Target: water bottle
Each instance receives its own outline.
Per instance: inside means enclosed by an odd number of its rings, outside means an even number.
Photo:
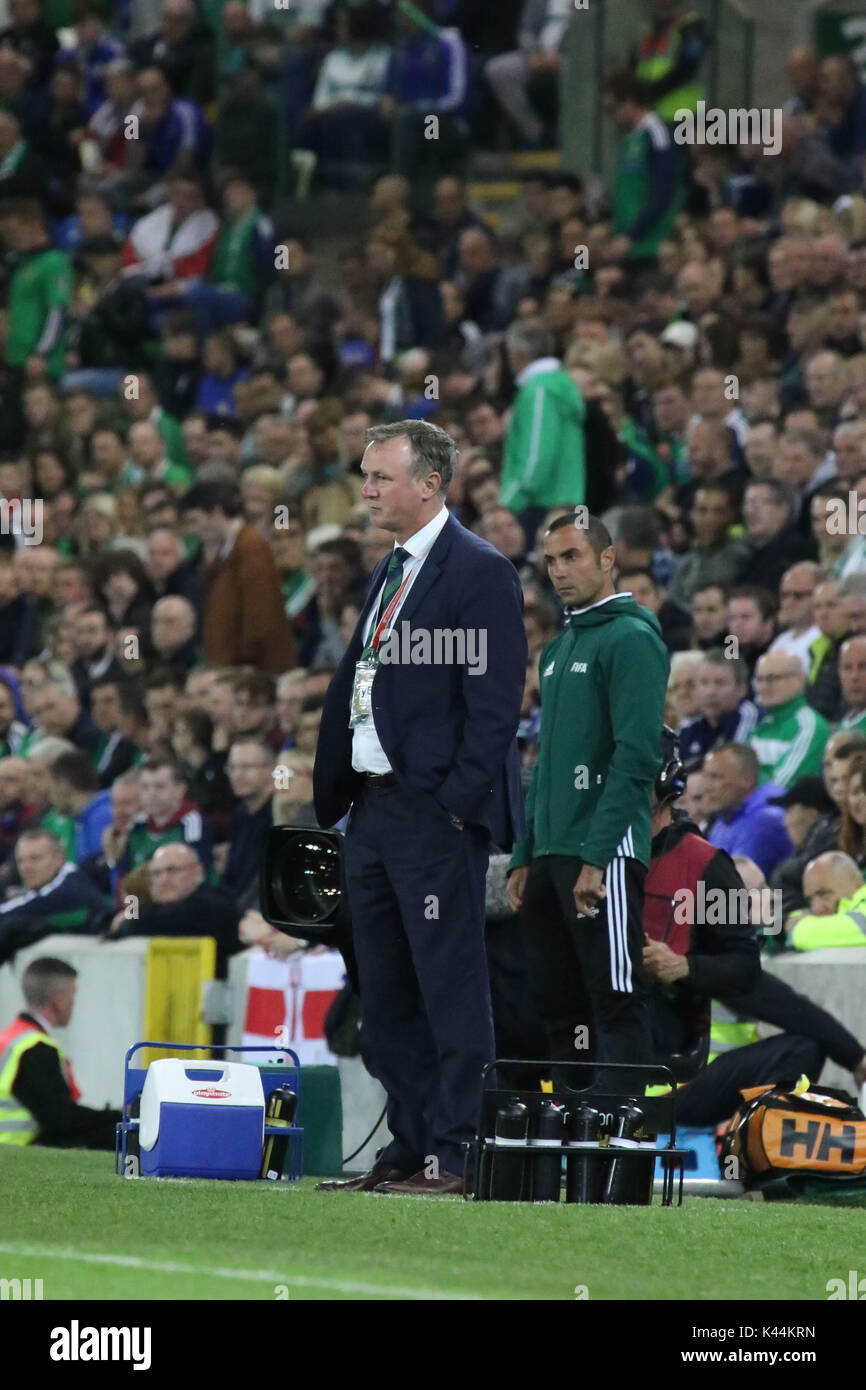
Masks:
[[[635,1156],[639,1151],[639,1142],[635,1136],[645,1117],[633,1099],[617,1109],[614,1122],[614,1129],[609,1140],[610,1149],[623,1151],[610,1161],[603,1199],[606,1204],[629,1204],[633,1197],[635,1178],[635,1169],[641,1162]]]
[[[601,1127],[599,1112],[587,1104],[580,1104],[569,1114],[567,1128],[566,1203],[594,1204],[601,1202],[604,1184],[606,1159],[599,1157]]]
[[[288,1084],[283,1084],[272,1092],[269,1098],[266,1116],[266,1127],[290,1128],[293,1123],[297,1102],[297,1095]],[[284,1165],[289,1143],[289,1136],[266,1135],[263,1147],[260,1177],[272,1181],[277,1181],[282,1177]]]
[[[492,1158],[489,1194],[490,1200],[507,1201],[520,1201],[523,1197],[529,1116],[527,1106],[515,1097],[497,1110],[494,1131],[497,1146]]]
[[[535,1202],[550,1201],[559,1203],[560,1197],[562,1168],[564,1111],[561,1105],[547,1099],[542,1099],[536,1112],[531,1143],[533,1148],[543,1150],[531,1159],[531,1200]]]

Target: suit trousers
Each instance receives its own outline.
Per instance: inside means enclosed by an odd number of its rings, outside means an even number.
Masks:
[[[392,1138],[379,1159],[414,1175],[436,1158],[440,1170],[463,1175],[464,1144],[476,1136],[481,1069],[494,1058],[494,1039],[484,932],[486,874],[490,840],[484,828],[468,824],[459,830],[431,795],[396,786],[380,788],[366,784],[351,810],[345,837],[346,878],[360,986],[365,1040],[370,1069],[387,1091],[387,1119]]]

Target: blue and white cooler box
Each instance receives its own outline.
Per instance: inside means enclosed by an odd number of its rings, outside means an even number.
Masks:
[[[140,1099],[140,1167],[142,1176],[167,1176],[251,1180],[259,1178],[264,1133],[265,1103],[260,1072],[256,1066],[231,1062],[190,1062],[170,1057],[152,1062],[148,1069]]]

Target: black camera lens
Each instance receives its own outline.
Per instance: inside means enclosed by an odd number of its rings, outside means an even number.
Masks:
[[[334,916],[340,906],[342,895],[339,851],[332,837],[312,831],[296,831],[280,844],[279,852],[271,857],[270,878],[274,906],[280,919],[290,925],[305,926],[326,922]]]

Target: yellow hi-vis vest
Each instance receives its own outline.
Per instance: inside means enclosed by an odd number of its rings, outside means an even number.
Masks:
[[[737,1016],[719,1002],[714,1000],[712,1006],[710,1037],[710,1049],[707,1059],[707,1066],[719,1055],[760,1040],[756,1021]],[[648,1097],[664,1095],[670,1093],[670,1087],[663,1085],[646,1086],[644,1094]],[[678,1087],[690,1084],[687,1082],[680,1082]]]
[[[710,1035],[710,1050],[707,1061],[708,1065],[719,1055],[750,1044],[760,1040],[756,1021],[743,1018],[735,1014],[717,1001],[713,999]]]
[[[679,18],[675,23],[656,36],[651,29],[646,30],[640,40],[635,71],[636,76],[652,86],[667,76],[676,65],[681,44],[681,26],[695,19],[695,15],[687,15]],[[655,109],[660,118],[668,124],[674,123],[679,109],[696,113],[698,102],[706,97],[702,82],[692,81],[683,85],[662,97],[655,103]]]
[[[64,1053],[58,1042],[26,1019],[18,1018],[7,1028],[0,1033],[0,1144],[12,1144],[22,1146],[32,1143],[37,1137],[39,1126],[35,1118],[12,1094],[21,1058],[26,1051],[39,1044],[47,1044],[57,1051],[61,1066],[71,1081]],[[72,1081],[71,1089],[77,1099],[77,1089]]]
[[[835,913],[823,917],[806,913],[799,917],[789,935],[789,944],[796,950],[802,951],[817,950],[829,948],[866,947],[866,883],[849,898],[840,900]]]

